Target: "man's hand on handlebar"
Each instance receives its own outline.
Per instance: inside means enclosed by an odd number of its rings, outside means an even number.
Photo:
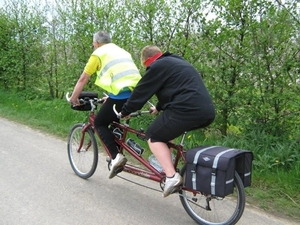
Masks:
[[[130,115],[125,115],[127,116],[122,115],[121,111],[120,113],[119,111],[118,118],[126,120],[129,120],[130,119]]]
[[[113,106],[113,109],[115,113],[117,116],[117,118],[127,120],[131,118],[131,117],[135,117],[143,114],[149,114],[149,113],[153,115],[158,113],[158,111],[154,105],[152,105],[148,111],[139,111],[133,112],[128,115],[123,115],[122,112],[117,112],[115,103]]]
[[[154,115],[158,113],[158,111],[155,106],[151,106],[149,110],[151,115]]]
[[[68,101],[72,106],[76,106],[80,105],[80,102],[78,98],[72,99],[74,98],[70,98]]]
[[[120,111],[118,114],[118,118],[126,120],[128,120],[132,117],[130,116],[135,116],[140,115],[146,113],[147,113],[147,111],[142,111],[144,112],[137,111],[139,112],[135,112],[128,115],[122,115],[122,114]],[[151,113],[149,114],[154,115],[158,113],[158,111],[155,106],[151,106],[148,112],[148,113]]]

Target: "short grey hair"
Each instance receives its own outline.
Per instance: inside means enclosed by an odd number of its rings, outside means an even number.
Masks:
[[[110,34],[104,31],[98,31],[98,32],[94,34],[93,39],[94,42],[101,43],[111,43],[111,39]]]

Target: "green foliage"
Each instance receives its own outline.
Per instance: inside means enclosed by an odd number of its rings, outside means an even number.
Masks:
[[[139,51],[147,44],[157,44],[164,51],[171,51],[184,57],[199,70],[214,100],[217,110],[217,116],[214,125],[223,135],[227,135],[231,126],[242,127],[241,132],[247,133],[253,130],[266,133],[277,138],[295,140],[299,138],[299,101],[299,60],[297,56],[299,49],[299,23],[296,2],[290,1],[285,4],[274,4],[268,0],[253,1],[219,0],[211,2],[206,0],[182,1],[174,0],[166,2],[161,0],[151,1],[147,0],[121,1],[112,0],[95,2],[91,0],[68,1],[64,0],[54,3],[29,3],[25,1],[8,0],[1,10],[0,19],[1,28],[0,41],[1,48],[0,77],[0,86],[13,91],[22,91],[27,99],[50,99],[63,98],[65,93],[72,90],[91,53],[92,35],[99,30],[106,30],[112,34],[113,41],[129,51],[143,73],[139,60]],[[92,81],[86,87],[90,90],[97,90]]]
[[[256,159],[254,165],[256,169],[256,170],[262,173],[262,172],[271,171],[276,171],[280,170],[283,171],[287,171],[287,172],[293,169],[294,165],[299,161],[300,153],[299,155],[300,147],[298,142],[290,144],[290,143],[281,144],[277,144],[276,146],[272,148],[256,154],[257,160]]]

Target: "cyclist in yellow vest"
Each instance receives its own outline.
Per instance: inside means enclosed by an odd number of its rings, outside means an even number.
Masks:
[[[139,72],[129,53],[115,44],[111,43],[111,37],[107,32],[99,31],[93,35],[93,43],[94,51],[91,55],[87,63],[83,72],[77,82],[72,93],[70,100],[70,104],[75,105],[80,105],[78,98],[91,76],[95,73],[97,74],[95,84],[107,92],[109,97],[105,101],[105,102],[97,114],[94,122],[96,130],[99,134],[102,140],[108,148],[112,158],[109,176],[110,179],[116,175],[116,169],[125,165],[127,160],[123,154],[119,153],[118,147],[114,141],[114,136],[108,126],[114,121],[119,121],[113,110],[113,105],[116,104],[116,110],[121,111],[123,105],[131,95],[132,91],[142,77]]]

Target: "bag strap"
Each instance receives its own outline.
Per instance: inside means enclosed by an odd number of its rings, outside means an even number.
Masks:
[[[198,161],[198,159],[201,153],[202,153],[207,150],[217,147],[218,146],[212,146],[208,147],[198,151],[197,152],[194,157],[192,171],[191,169],[192,177],[192,185],[194,190],[197,190],[196,175],[196,169]]]
[[[217,154],[214,160],[212,168],[211,186],[211,194],[214,195],[215,195],[216,177],[216,171],[220,157],[228,152],[235,150],[236,149],[230,148],[232,149],[228,149],[221,152]]]

